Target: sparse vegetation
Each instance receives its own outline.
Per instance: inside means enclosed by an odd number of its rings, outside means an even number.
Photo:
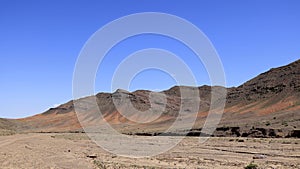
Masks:
[[[272,124],[268,121],[264,124],[267,126],[271,125]]]
[[[237,142],[244,142],[244,140],[242,139],[237,139]]]
[[[282,144],[292,144],[292,142],[290,141],[283,141]]]
[[[55,138],[70,140],[90,140],[90,138],[85,134],[81,133],[74,135],[75,134],[65,133],[63,134],[57,134],[50,137]]]
[[[12,130],[8,130],[0,129],[0,136],[7,136],[11,135],[16,134],[16,132]]]
[[[258,165],[253,163],[252,161],[250,164],[249,164],[245,167],[243,168],[248,169],[258,169]]]
[[[107,168],[103,162],[94,160],[94,164],[100,169],[106,169]]]
[[[282,126],[283,124],[286,128],[288,125],[288,123],[286,121],[282,121]]]

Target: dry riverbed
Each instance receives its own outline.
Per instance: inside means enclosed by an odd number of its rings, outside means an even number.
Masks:
[[[199,168],[204,169],[219,168],[242,169],[252,162],[260,168],[267,169],[285,169],[289,168],[294,169],[300,169],[300,139],[266,138],[220,138],[214,137],[202,144],[199,143],[199,138],[195,137],[187,137],[174,148],[162,154],[153,157],[143,158],[132,158],[116,156],[101,149],[84,134],[80,133],[63,133],[59,134],[55,133],[30,133],[28,134],[17,134],[6,136],[0,136],[0,168],[6,169],[7,168],[20,168],[28,169],[32,168],[47,169],[76,169],[119,168]]]

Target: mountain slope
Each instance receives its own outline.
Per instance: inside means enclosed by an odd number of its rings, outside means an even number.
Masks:
[[[218,126],[238,126],[245,130],[249,130],[254,127],[275,128],[279,128],[288,131],[299,129],[300,114],[298,113],[300,110],[300,59],[291,64],[270,70],[248,81],[241,86],[227,89],[227,94],[225,110],[221,122]],[[123,90],[118,90],[113,93],[97,93],[96,98],[99,108],[103,114],[105,120],[123,132],[154,132],[163,130],[171,125],[174,121],[182,104],[188,106],[189,102],[180,100],[180,87],[189,90],[193,90],[198,89],[201,100],[199,100],[200,106],[198,112],[195,128],[200,128],[202,127],[211,104],[211,93],[212,87],[208,86],[194,87],[180,86],[175,86],[168,90],[157,93],[158,95],[163,93],[167,96],[166,99],[167,105],[160,117],[149,123],[142,124],[134,123],[135,119],[140,119],[149,114],[142,114],[131,112],[125,118],[122,114],[126,113],[126,108],[123,108],[121,113],[115,106],[115,101],[119,99],[123,96],[128,97],[135,108],[141,112],[147,111],[150,107],[150,102],[149,97],[153,92],[145,90],[139,90],[131,93]],[[74,108],[73,102],[71,101],[54,108],[52,108],[45,112],[28,118],[17,119],[22,125],[18,128],[22,131],[74,131],[81,130]],[[98,123],[95,116],[92,112],[98,111],[96,107],[85,108],[84,114],[79,118],[84,119],[85,124],[92,125]],[[213,86],[216,91],[226,89],[222,87]],[[153,103],[159,107],[160,103]],[[191,110],[186,109],[187,112]]]

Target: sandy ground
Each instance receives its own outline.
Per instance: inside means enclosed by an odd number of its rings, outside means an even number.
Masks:
[[[246,138],[211,138],[206,142],[202,144],[199,143],[199,138],[195,137],[186,138],[174,148],[162,154],[153,157],[143,158],[132,158],[116,156],[101,149],[84,134],[79,133],[75,134],[68,133],[64,134],[58,134],[52,133],[48,134],[37,133],[17,134],[9,136],[0,136],[0,169],[10,168],[27,169],[33,168],[46,169],[76,169],[119,168],[197,168],[201,169],[224,168],[242,169],[252,162],[258,165],[258,168],[275,169],[285,169],[289,168],[294,169],[300,168],[300,139],[296,139]],[[264,154],[265,159],[253,159],[253,156]],[[91,155],[96,158],[87,157]]]

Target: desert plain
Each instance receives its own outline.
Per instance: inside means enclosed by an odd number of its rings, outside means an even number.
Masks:
[[[178,168],[209,169],[213,168],[220,169],[228,168],[229,169],[242,169],[251,164],[256,164],[258,168],[269,169],[295,169],[300,168],[300,140],[293,138],[252,138],[230,137],[212,137],[203,143],[199,143],[199,137],[186,137],[178,144],[173,148],[166,152],[155,156],[142,158],[133,158],[118,156],[104,150],[94,142],[84,133],[26,133],[0,136],[0,168],[5,169],[15,169],[13,168],[26,169],[36,168],[45,169],[71,169],[76,168],[80,169],[123,168],[146,169],[163,168]],[[148,136],[132,136],[146,139]],[[157,136],[160,137],[170,137],[170,139],[177,136]]]

